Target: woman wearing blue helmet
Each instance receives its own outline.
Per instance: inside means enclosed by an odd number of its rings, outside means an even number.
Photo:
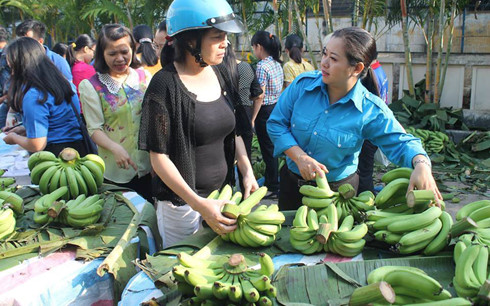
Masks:
[[[220,73],[215,66],[222,62],[227,44],[227,32],[238,33],[242,31],[243,27],[230,6],[225,0],[174,0],[167,11],[167,29],[169,37],[162,51],[161,61],[163,69],[155,74],[147,90],[143,104],[139,143],[140,149],[149,151],[152,165],[156,173],[154,184],[159,231],[162,236],[164,247],[171,245],[196,232],[203,219],[218,235],[235,230],[235,220],[224,217],[220,212],[224,201],[210,199],[206,198],[212,191],[234,181],[234,164],[236,160],[238,168],[244,178],[244,196],[246,197],[258,187],[240,135],[249,130],[252,126],[246,124],[249,120],[241,120],[237,117],[247,115],[237,101],[230,100],[233,87],[228,75]]]

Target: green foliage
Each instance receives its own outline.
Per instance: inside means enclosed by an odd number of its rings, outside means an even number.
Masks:
[[[394,112],[395,116],[400,123],[405,126],[409,125],[419,129],[425,129],[433,131],[444,131],[447,129],[454,129],[469,130],[462,121],[463,117],[462,109],[455,109],[442,107],[438,104],[432,103],[425,103],[423,96],[425,88],[425,78],[415,85],[415,98],[411,97],[407,91],[404,91],[405,94],[402,99],[396,101],[390,104],[390,109]]]

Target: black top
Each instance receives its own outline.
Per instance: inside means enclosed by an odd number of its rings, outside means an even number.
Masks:
[[[263,91],[258,82],[255,72],[250,64],[246,62],[242,61],[238,64],[239,86],[239,92],[240,98],[242,105],[247,106],[253,106],[251,99],[259,96]]]
[[[180,79],[173,64],[169,64],[154,75],[147,89],[142,106],[141,122],[139,136],[139,149],[168,155],[173,162],[188,185],[195,191],[196,181],[196,169],[195,150],[196,146],[195,129],[195,118],[196,96],[188,91]],[[236,98],[231,100],[230,96],[237,97],[238,95],[233,89],[226,73],[221,73],[217,68],[213,67],[223,89],[222,93],[231,109],[235,111],[236,129],[224,138],[224,148],[228,174],[223,184],[234,184],[235,134],[240,135],[249,131],[252,126],[245,120],[240,120],[239,117],[247,116],[243,107]],[[169,200],[175,205],[185,205],[184,201],[162,182],[156,175],[153,179],[153,188],[154,194],[158,200]]]
[[[235,123],[235,119],[232,111],[228,106],[225,99],[222,95],[219,99],[211,102],[203,102],[197,101],[195,115],[195,130],[196,146],[195,150],[196,158],[196,190],[200,196],[207,197],[212,191],[221,187],[226,177],[227,171],[227,167],[224,148],[224,141],[227,135],[234,131]]]

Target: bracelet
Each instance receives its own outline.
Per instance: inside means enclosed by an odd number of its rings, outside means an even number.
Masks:
[[[432,167],[430,160],[424,159],[418,159],[413,162],[413,167],[415,168],[417,164],[421,163],[425,164],[429,166],[429,168],[433,168]]]

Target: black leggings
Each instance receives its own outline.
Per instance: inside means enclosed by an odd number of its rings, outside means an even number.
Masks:
[[[281,168],[280,175],[280,187],[278,204],[281,211],[286,210],[295,210],[299,208],[302,204],[302,199],[303,195],[299,191],[299,186],[306,184],[310,184],[315,185],[314,181],[308,182],[304,181],[302,177],[292,172],[287,168],[287,163]],[[359,183],[359,177],[356,172],[349,176],[339,181],[335,182],[328,182],[332,190],[337,191],[338,187],[346,183],[350,184],[357,190]]]
[[[135,176],[130,182],[126,183],[116,183],[105,179],[104,182],[107,183],[119,186],[120,187],[125,187],[129,189],[133,190],[152,204],[154,203],[152,196],[152,182],[151,174],[148,174],[142,177]]]

